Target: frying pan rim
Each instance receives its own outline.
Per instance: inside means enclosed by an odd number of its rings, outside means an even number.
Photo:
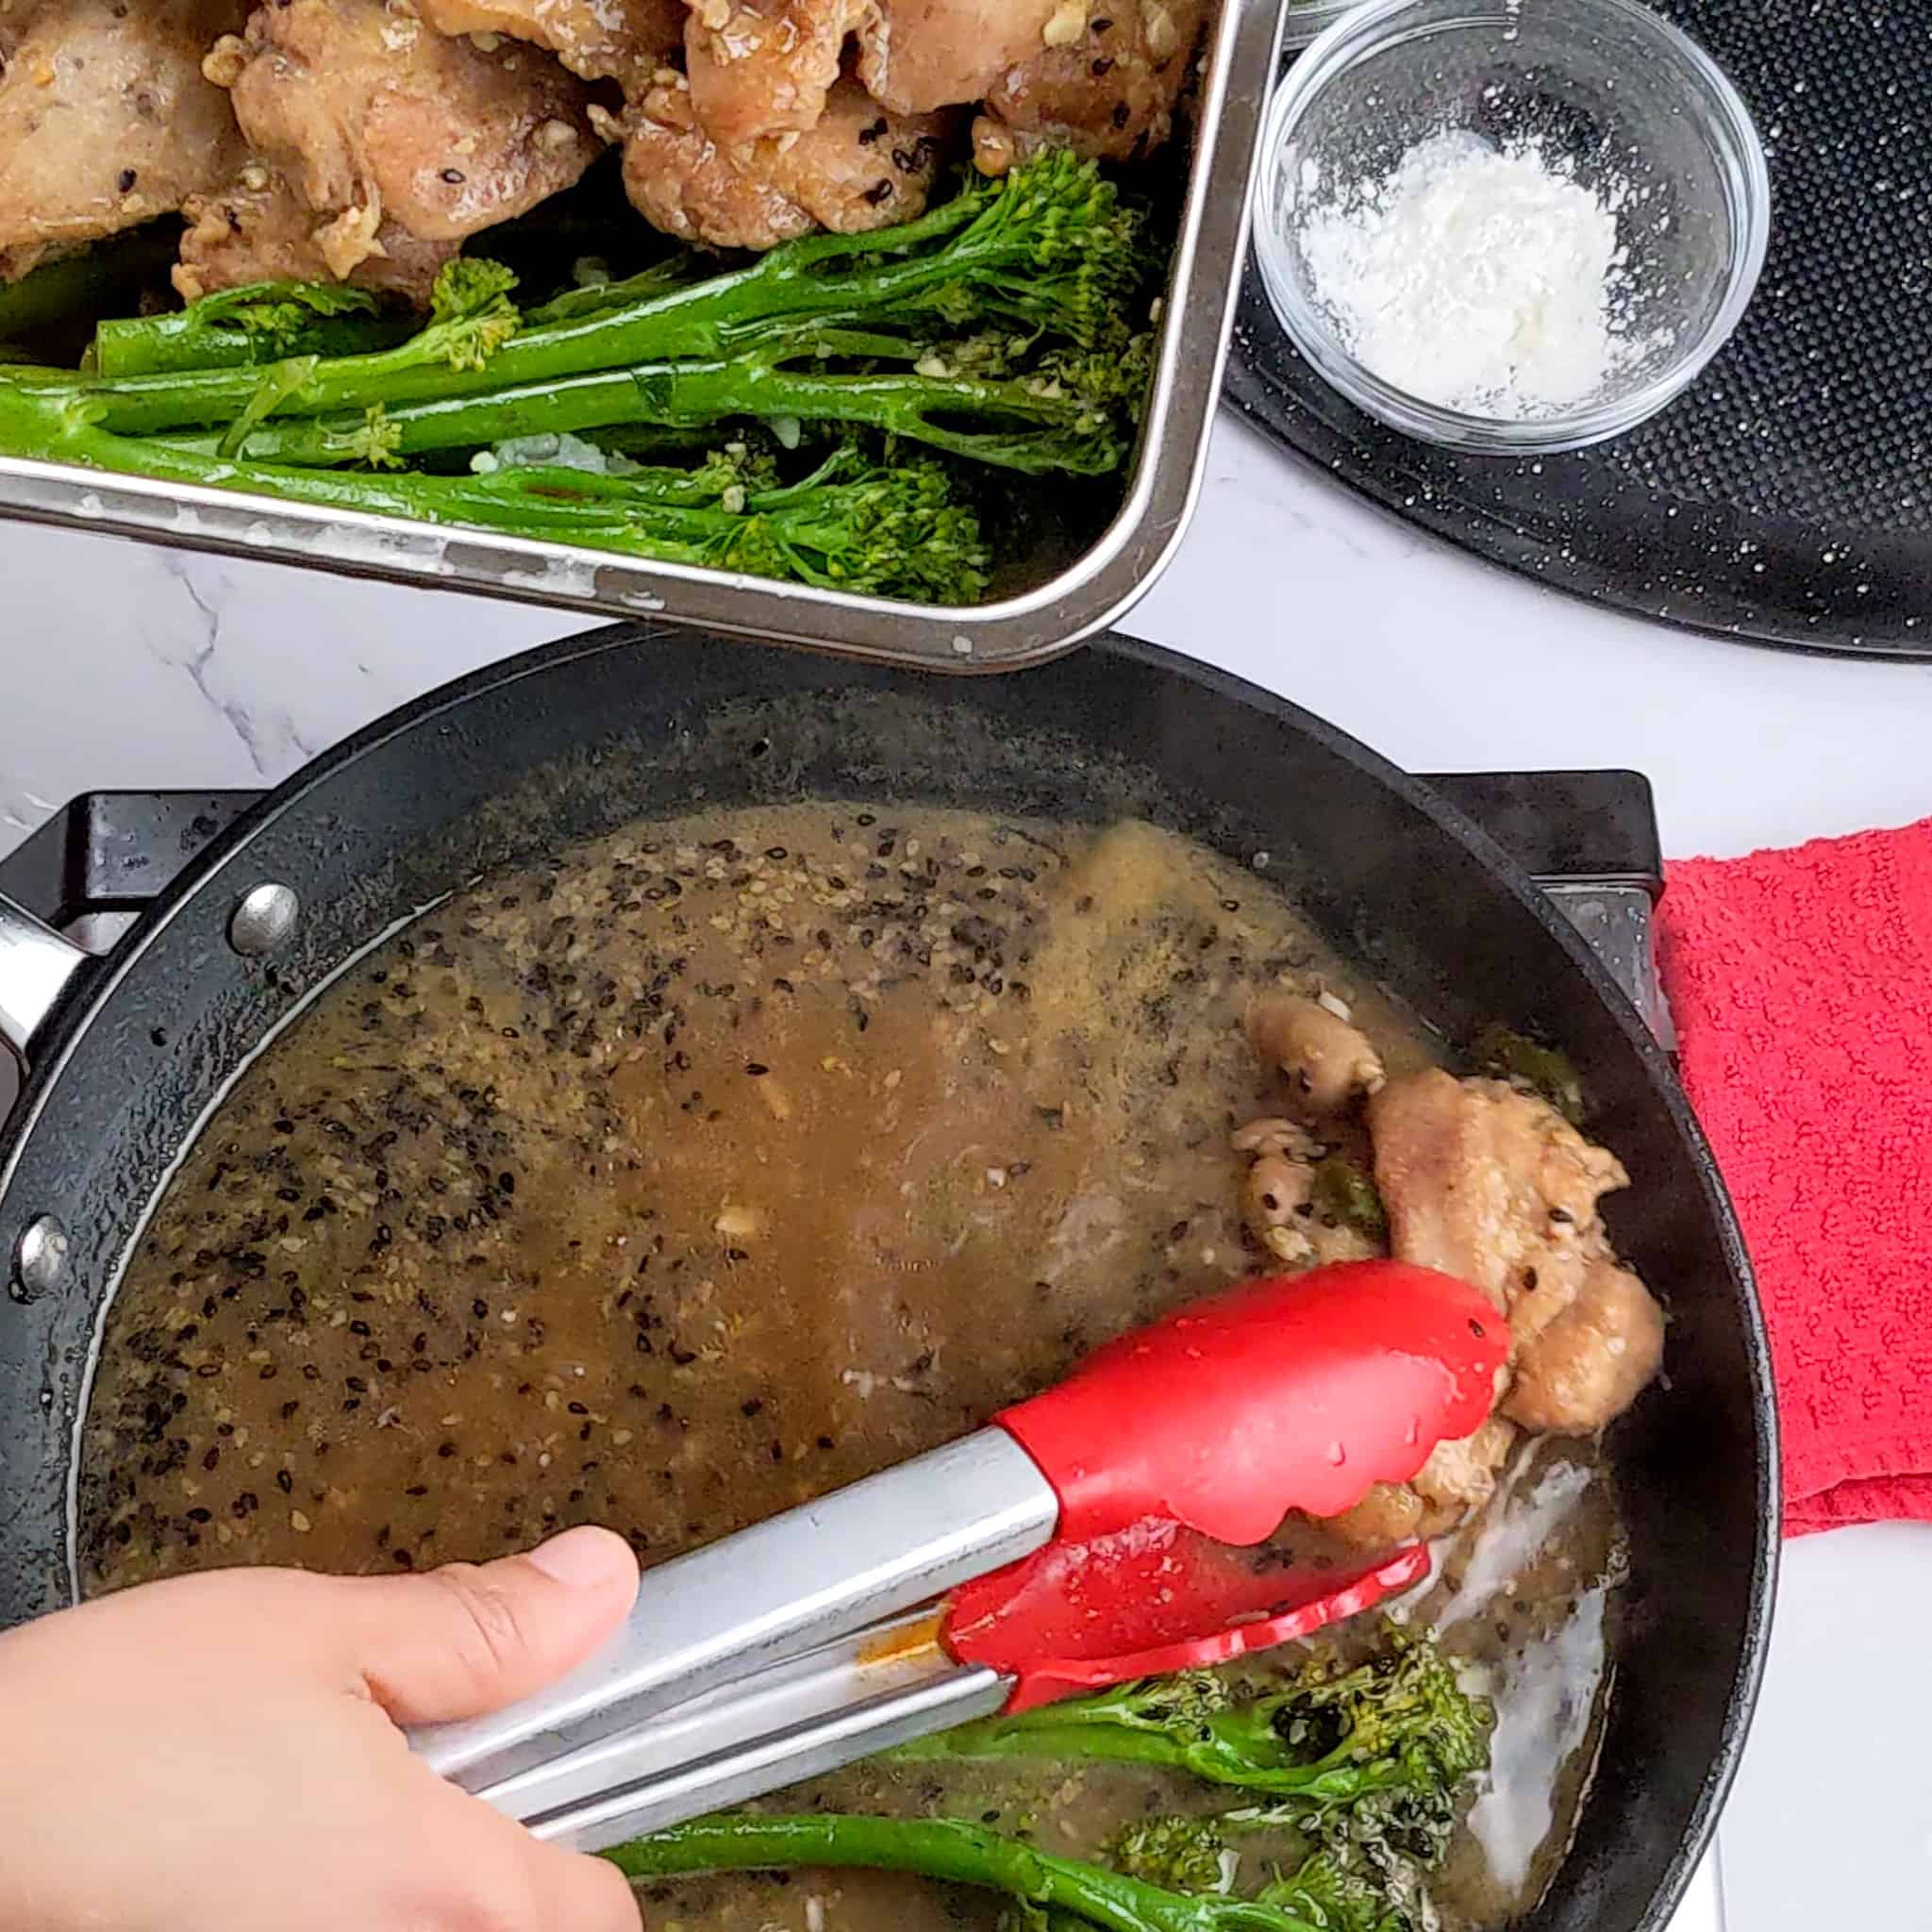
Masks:
[[[1777,1570],[1782,1503],[1776,1407],[1768,1336],[1743,1238],[1709,1148],[1665,1054],[1600,960],[1528,875],[1490,835],[1446,798],[1357,739],[1286,698],[1230,673],[1137,638],[1112,632],[1082,647],[1101,657],[1120,658],[1263,715],[1363,772],[1456,841],[1557,944],[1608,1011],[1681,1141],[1729,1276],[1750,1382],[1757,1504],[1751,1582],[1739,1664],[1729,1690],[1719,1745],[1676,1852],[1635,1932],[1665,1932],[1714,1833],[1738,1769],[1758,1697],[1769,1643]],[[0,1124],[0,1208],[56,1089],[88,1030],[106,1011],[141,958],[180,913],[245,854],[254,839],[365,756],[483,695],[585,658],[664,641],[759,650],[774,647],[648,621],[603,626],[535,647],[443,684],[382,715],[307,763],[243,812],[173,879],[98,965],[82,974],[46,1029],[10,1116]],[[897,667],[856,667],[822,658],[828,677],[850,684],[929,684],[936,693],[962,690],[960,681]],[[1068,661],[1062,657],[1038,673],[1050,677]]]

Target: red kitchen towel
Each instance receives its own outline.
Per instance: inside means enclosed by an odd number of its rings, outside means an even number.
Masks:
[[[1682,1079],[1713,1145],[1743,1226],[1770,1327],[1782,1419],[1787,1535],[1879,1520],[1932,1521],[1932,819],[1910,825],[1725,860],[1698,859],[1671,865],[1661,911],[1660,965],[1679,1035]]]

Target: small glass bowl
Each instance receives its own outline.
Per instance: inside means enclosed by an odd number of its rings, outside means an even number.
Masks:
[[[1287,72],[1271,105],[1262,141],[1255,230],[1256,256],[1273,308],[1298,351],[1349,401],[1391,427],[1447,447],[1503,455],[1574,450],[1627,431],[1657,412],[1697,375],[1738,325],[1761,272],[1770,230],[1771,189],[1762,145],[1743,102],[1715,63],[1681,31],[1633,0],[1367,0],[1321,35]],[[1383,180],[1414,144],[1433,135],[1461,132],[1497,147],[1526,138],[1614,208],[1624,263],[1620,328],[1639,349],[1580,407],[1516,420],[1461,412],[1405,392],[1367,369],[1348,349],[1334,311],[1319,297],[1300,242],[1299,222],[1337,187]]]
[[[1281,44],[1285,51],[1306,48],[1327,27],[1350,14],[1361,4],[1363,0],[1289,0],[1283,18]]]

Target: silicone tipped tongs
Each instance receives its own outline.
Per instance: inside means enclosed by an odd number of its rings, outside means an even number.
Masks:
[[[1290,1513],[1341,1514],[1377,1483],[1407,1481],[1439,1441],[1468,1436],[1487,1417],[1509,1342],[1506,1322],[1474,1287],[1404,1263],[1370,1261],[1257,1282],[1193,1306],[1101,1349],[1058,1387],[1004,1411],[973,1435],[648,1572],[627,1626],[606,1650],[554,1689],[487,1718],[418,1730],[411,1744],[436,1770],[546,1838],[589,1851],[760,1794],[938,1729],[1115,1682],[1219,1661],[1306,1635],[1421,1580],[1428,1551],[1415,1544],[1351,1574],[1279,1566],[1258,1550]]]

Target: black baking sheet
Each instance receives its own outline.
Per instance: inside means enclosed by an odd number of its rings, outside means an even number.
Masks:
[[[1451,455],[1384,429],[1331,391],[1286,341],[1249,263],[1225,385],[1229,400],[1262,431],[1397,515],[1465,549],[1569,592],[1690,628],[1793,648],[1905,657],[1932,656],[1932,0],[1673,0],[1662,8],[1714,55],[1748,100],[1767,146],[1775,198],[1771,251],[1756,297],[1736,337],[1684,396],[1635,433],[1574,455],[1519,459]]]

